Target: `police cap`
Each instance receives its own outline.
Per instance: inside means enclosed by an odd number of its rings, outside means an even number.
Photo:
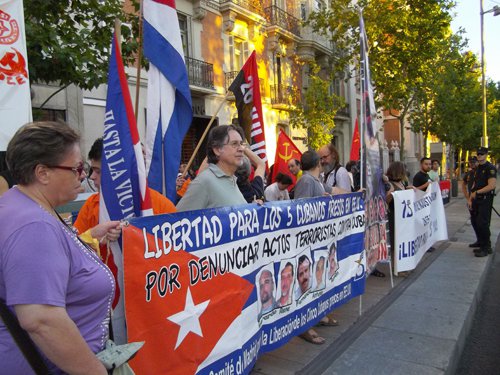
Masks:
[[[479,147],[477,150],[477,154],[482,155],[484,155],[488,153],[488,148],[484,147]]]

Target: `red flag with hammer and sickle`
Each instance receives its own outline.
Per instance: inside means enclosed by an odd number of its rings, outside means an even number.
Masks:
[[[294,186],[296,181],[296,177],[290,172],[288,168],[288,164],[289,160],[294,159],[300,160],[302,154],[293,142],[284,132],[280,130],[278,137],[276,150],[275,161],[273,168],[272,181],[274,182],[277,174],[281,172],[281,173],[289,175],[292,178],[293,182],[292,188]]]

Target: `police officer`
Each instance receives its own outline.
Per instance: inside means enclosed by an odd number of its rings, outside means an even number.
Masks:
[[[483,257],[492,253],[491,243],[490,238],[491,234],[489,229],[494,195],[496,186],[496,177],[497,173],[496,169],[491,163],[486,160],[488,149],[480,146],[477,150],[478,165],[473,178],[473,183],[470,196],[472,209],[472,213],[477,231],[477,236],[478,240],[477,245],[479,248],[474,250],[475,257]]]
[[[476,238],[476,242],[469,244],[469,247],[474,248],[479,247],[477,237],[478,239],[477,229],[475,225],[472,208],[472,204],[470,196],[471,192],[474,182],[474,176],[478,163],[477,157],[472,155],[469,159],[469,170],[464,174],[462,188],[463,194],[466,199],[467,203],[467,207],[469,211],[470,215],[471,224],[473,228]]]

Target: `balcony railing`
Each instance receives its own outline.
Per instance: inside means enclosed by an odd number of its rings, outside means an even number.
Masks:
[[[291,86],[277,85],[270,85],[271,104],[276,105],[284,105],[288,106],[295,105],[299,102],[299,98],[298,91]]]
[[[274,5],[273,6],[267,7],[264,11],[266,19],[270,24],[272,26],[277,26],[284,30],[288,31],[292,33],[297,36],[300,36],[300,20],[297,18],[286,12],[282,9]]]
[[[234,80],[237,76],[240,71],[231,71],[225,73],[225,85],[226,93],[229,89],[229,88]],[[261,98],[265,97],[266,93],[265,88],[265,83],[264,79],[260,78],[259,79],[259,83]]]
[[[189,83],[192,85],[209,89],[215,89],[214,84],[214,77],[213,64],[207,63],[203,61],[188,57],[186,57],[186,65],[188,73]]]
[[[219,0],[219,2],[221,6],[228,3],[238,5],[243,8],[251,11],[260,15],[264,14],[263,13],[262,1],[260,0]]]

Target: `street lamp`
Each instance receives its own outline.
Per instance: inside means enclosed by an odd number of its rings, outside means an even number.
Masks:
[[[483,6],[484,0],[480,0],[480,7],[481,43],[481,58],[482,80],[482,107],[483,129],[483,136],[481,140],[481,146],[488,147],[487,124],[487,107],[486,88],[485,75],[484,52],[484,14],[493,12],[493,15],[496,16],[500,15],[500,7],[496,5],[491,9],[483,12]]]

